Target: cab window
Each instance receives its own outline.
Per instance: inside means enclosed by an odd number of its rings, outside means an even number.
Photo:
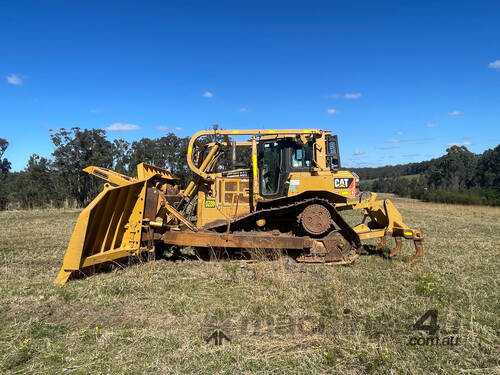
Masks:
[[[307,168],[311,167],[312,163],[312,145],[305,145],[305,146],[292,149],[292,168]]]

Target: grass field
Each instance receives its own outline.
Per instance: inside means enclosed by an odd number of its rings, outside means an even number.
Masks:
[[[139,262],[126,268],[71,281],[63,288],[51,284],[60,267],[78,210],[0,211],[0,374],[126,374],[149,373],[178,374],[239,374],[252,373],[269,374],[500,374],[499,329],[499,287],[500,213],[499,208],[443,205],[393,198],[409,225],[423,230],[425,257],[413,267],[406,265],[414,246],[408,242],[399,256],[392,260],[385,259],[389,248],[380,253],[364,250],[362,256],[351,266],[329,266],[296,264],[283,257],[274,262],[247,264],[223,262],[206,263],[192,260]],[[435,336],[411,327],[429,309],[436,309],[439,329]],[[230,340],[219,346],[205,340],[214,332],[223,332]]]

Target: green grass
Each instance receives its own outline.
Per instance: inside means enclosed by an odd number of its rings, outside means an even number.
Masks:
[[[424,258],[412,268],[406,264],[414,250],[411,243],[405,243],[402,253],[393,260],[386,259],[387,247],[380,254],[366,252],[351,266],[330,266],[295,264],[284,258],[274,262],[249,264],[166,260],[137,263],[125,268],[72,281],[62,288],[52,284],[60,266],[78,211],[74,210],[0,211],[0,374],[123,374],[148,373],[181,374],[268,374],[488,374],[499,373],[499,294],[498,289],[500,214],[499,208],[435,204],[391,197],[409,225],[424,230]],[[412,325],[429,309],[438,309],[439,338],[459,337],[458,345],[409,345],[410,338],[428,337],[426,332],[413,330]],[[220,346],[205,343],[205,339],[218,328],[232,339]]]

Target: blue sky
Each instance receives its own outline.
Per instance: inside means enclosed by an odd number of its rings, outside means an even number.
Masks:
[[[500,143],[500,1],[366,1],[291,2],[251,1],[202,2],[198,1],[17,1],[0,1],[0,136],[11,143],[6,155],[15,170],[23,170],[31,153],[49,156],[53,149],[48,129],[66,127],[125,129],[108,133],[110,138],[121,138],[131,141],[144,137],[159,137],[169,130],[184,137],[217,123],[226,128],[324,128],[339,135],[343,164],[349,166],[375,166],[424,160],[442,155],[450,143],[465,144],[471,151],[479,153]]]

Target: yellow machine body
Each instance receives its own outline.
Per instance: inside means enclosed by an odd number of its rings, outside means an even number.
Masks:
[[[55,283],[64,284],[72,274],[85,273],[94,266],[146,252],[153,252],[158,244],[212,248],[240,249],[245,247],[280,248],[295,251],[297,261],[351,263],[362,240],[381,237],[380,247],[385,244],[386,236],[396,237],[396,247],[390,255],[395,255],[401,248],[401,238],[413,239],[417,251],[412,263],[422,256],[422,232],[404,224],[400,213],[389,200],[377,200],[373,192],[367,200],[360,197],[358,176],[349,171],[341,169],[337,137],[326,131],[314,129],[255,130],[214,130],[198,132],[192,137],[188,146],[187,164],[193,173],[193,179],[184,190],[179,190],[178,180],[166,170],[142,163],[138,165],[137,177],[129,177],[100,167],[88,167],[84,171],[106,181],[104,189],[80,214]],[[220,171],[220,157],[231,148],[234,156],[236,147],[247,148],[250,159],[247,166]],[[347,210],[362,210],[364,218],[362,224],[349,228],[339,213]],[[202,142],[200,138],[217,136],[225,140]],[[244,141],[234,141],[230,137],[247,137]]]

